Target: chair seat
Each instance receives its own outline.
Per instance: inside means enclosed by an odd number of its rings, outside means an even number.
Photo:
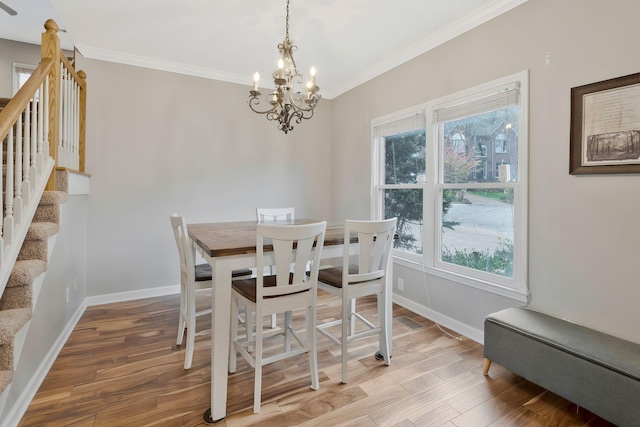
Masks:
[[[342,282],[343,266],[333,267],[319,270],[318,277],[318,281],[322,284],[326,284],[338,288],[342,288]],[[353,264],[349,265],[349,274],[356,274],[358,271],[358,266]]]
[[[253,302],[256,302],[257,293],[256,289],[256,285],[257,281],[256,278],[248,278],[244,279],[236,280],[232,282],[232,288],[241,295],[246,298]],[[276,286],[276,275],[270,275],[263,278],[264,287],[272,287]],[[289,283],[291,284],[293,280],[293,274],[290,274]],[[278,296],[266,296],[265,299],[275,298]]]
[[[212,280],[212,269],[210,265],[205,263],[206,264],[200,264],[195,266],[195,282],[202,281]],[[252,276],[252,271],[249,269],[242,269],[238,270],[232,270],[232,277]]]

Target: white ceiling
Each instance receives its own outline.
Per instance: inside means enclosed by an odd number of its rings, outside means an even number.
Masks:
[[[0,0],[18,12],[15,17],[0,11],[0,38],[39,44],[44,21],[52,17],[66,33],[59,33],[63,48],[71,50],[74,45],[84,57],[147,67],[250,85],[255,71],[266,77],[275,69],[278,56],[277,44],[284,40],[286,0]],[[299,68],[306,77],[312,65],[318,70],[317,81],[324,98],[332,98],[526,1],[517,0],[291,0],[289,36],[299,50],[293,55]],[[264,78],[260,85],[269,87]]]

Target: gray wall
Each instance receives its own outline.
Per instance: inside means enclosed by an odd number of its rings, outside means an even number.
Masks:
[[[179,284],[178,258],[168,216],[175,211],[186,216],[188,222],[255,220],[255,207],[295,206],[297,217],[329,218],[331,214],[330,178],[331,158],[331,101],[322,100],[313,119],[298,125],[287,135],[277,129],[276,124],[250,111],[247,102],[251,81],[246,86],[83,58],[78,55],[78,68],[86,71],[88,88],[87,115],[87,169],[91,174],[91,192],[89,200],[88,249],[88,296],[95,296]]]
[[[530,70],[529,282],[532,307],[640,343],[639,314],[640,287],[637,272],[640,237],[640,179],[639,175],[569,176],[570,88],[624,75],[640,72],[640,58],[637,54],[637,18],[640,14],[640,3],[635,0],[530,0],[520,6],[334,99],[332,193],[334,218],[367,217],[370,207],[371,119],[403,109],[526,69]],[[396,264],[395,276],[404,278],[404,292],[396,291],[401,298],[412,300],[419,310],[470,335],[481,336],[484,315],[500,308],[520,303],[422,273],[417,269]],[[550,52],[551,64],[545,65],[545,52]]]
[[[87,256],[86,252],[87,234],[87,215],[88,195],[70,195],[67,202],[61,205],[61,215],[60,228],[50,248],[46,274],[42,276],[43,282],[34,307],[34,312],[12,383],[9,388],[4,412],[0,411],[0,425],[17,425],[16,415],[21,415],[27,408],[31,395],[35,393],[39,385],[36,381],[43,380],[45,372],[40,371],[52,364],[56,356],[54,350],[59,349],[84,310],[87,284]],[[66,301],[66,287],[69,287],[69,302]]]

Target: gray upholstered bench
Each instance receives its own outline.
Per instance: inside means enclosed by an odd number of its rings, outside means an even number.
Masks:
[[[492,361],[531,381],[619,426],[640,426],[640,345],[526,308],[513,307],[488,315],[484,323],[484,350],[485,362],[483,374],[487,375]]]

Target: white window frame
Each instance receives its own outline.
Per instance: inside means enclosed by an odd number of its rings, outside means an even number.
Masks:
[[[424,200],[425,183],[405,184],[388,184],[384,183],[385,175],[385,168],[384,138],[396,134],[410,131],[418,126],[426,126],[425,109],[421,106],[417,106],[372,120],[372,195],[371,199],[372,203],[371,210],[373,220],[383,220],[383,197],[385,189],[418,189],[423,191],[423,236],[422,240],[423,254],[417,254],[397,249],[392,250],[394,258],[410,260],[414,263],[421,264],[424,252],[424,220]],[[414,119],[415,127],[405,128],[402,123]],[[388,127],[388,131],[381,135],[376,135],[376,129]],[[426,174],[429,175],[429,160],[426,159]],[[429,136],[429,129],[425,127],[426,136],[427,140]]]
[[[373,219],[381,219],[384,214],[381,197],[386,188],[423,189],[423,255],[414,254],[398,250],[393,251],[394,261],[406,266],[419,269],[435,276],[524,302],[528,300],[528,129],[528,98],[529,74],[526,70],[515,74],[483,84],[392,114],[372,120],[372,203],[371,210]],[[440,196],[442,188],[447,185],[441,183],[441,154],[438,147],[437,128],[434,123],[433,113],[441,108],[462,103],[495,91],[497,87],[519,85],[520,97],[518,131],[518,181],[505,183],[505,188],[511,188],[514,192],[514,257],[513,278],[508,278],[439,261],[441,232],[440,227],[442,217]],[[374,135],[374,129],[379,126],[401,120],[407,116],[425,113],[426,121],[426,181],[422,184],[384,185],[384,147]],[[495,182],[468,183],[467,188],[497,187]]]
[[[23,73],[28,70],[32,72],[38,67],[30,64],[18,63],[13,62],[12,85],[12,97],[16,94],[20,88],[20,83],[19,74]]]

